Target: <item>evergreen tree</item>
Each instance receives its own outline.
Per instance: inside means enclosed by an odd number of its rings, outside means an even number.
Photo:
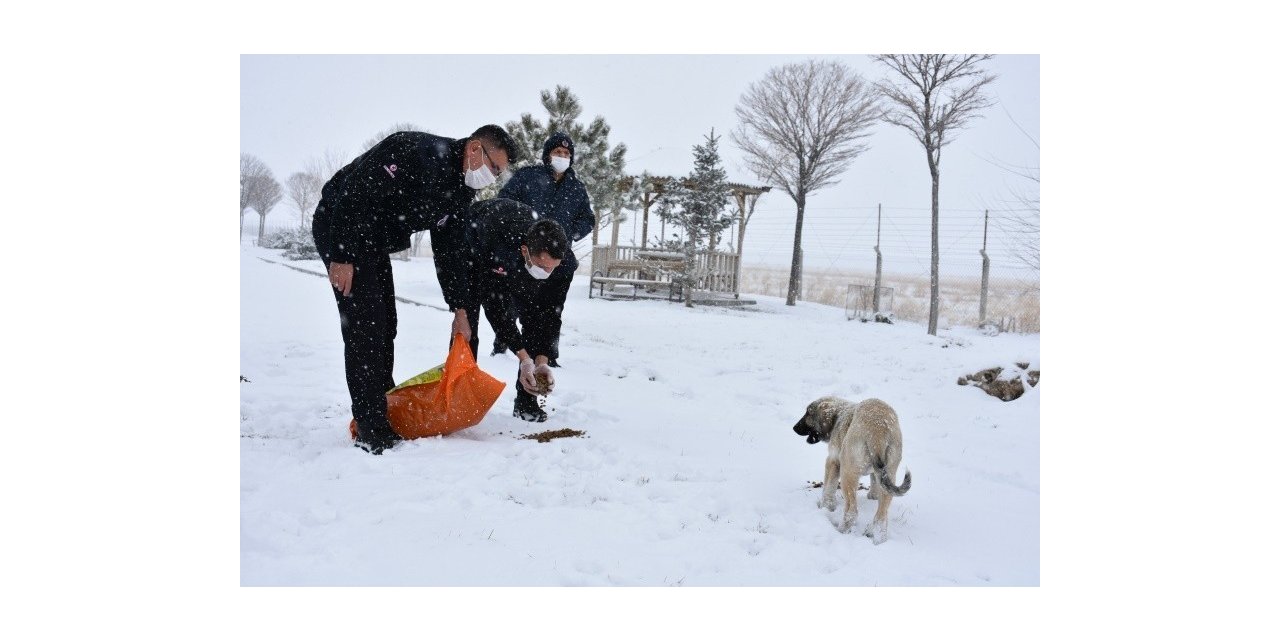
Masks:
[[[711,237],[723,231],[732,224],[733,217],[725,212],[730,196],[726,172],[722,166],[718,148],[719,138],[713,128],[703,144],[694,147],[694,169],[687,177],[671,181],[667,195],[658,205],[657,215],[683,232],[682,237],[663,242],[666,248],[680,251],[684,256],[683,269],[678,273],[672,274],[673,280],[683,287],[685,306],[692,306],[692,291],[697,282],[708,275],[706,268],[698,265],[697,254],[700,249],[709,249]]]

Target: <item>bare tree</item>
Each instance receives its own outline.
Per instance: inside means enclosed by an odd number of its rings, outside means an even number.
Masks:
[[[282,189],[268,168],[266,173],[257,176],[251,180],[251,198],[249,204],[260,216],[258,239],[258,245],[263,243],[265,231],[265,218],[270,211],[282,198]]]
[[[1040,206],[1039,194],[1040,174],[1038,162],[1035,166],[1019,166],[993,159],[992,164],[1017,177],[1032,183],[1033,187],[1013,190],[1008,206],[1001,207],[1006,214],[996,218],[996,224],[1008,237],[1006,244],[1016,259],[1038,274],[1040,270],[1039,254]],[[1035,148],[1038,154],[1040,148],[1038,140],[1023,129],[1004,108],[1006,115]]]
[[[801,241],[806,199],[810,193],[837,183],[836,177],[847,169],[850,163],[868,147],[862,141],[870,135],[868,129],[881,115],[877,95],[860,75],[838,62],[811,61],[772,68],[761,81],[751,84],[734,109],[741,123],[731,135],[733,142],[746,153],[746,165],[764,182],[781,187],[795,202],[797,209],[792,261],[786,305],[794,305],[798,295],[801,272]]]
[[[932,183],[931,205],[932,215],[931,244],[931,287],[928,334],[936,336],[940,300],[939,261],[939,207],[938,203],[941,151],[954,135],[991,103],[983,89],[997,78],[979,65],[994,56],[984,54],[958,55],[911,54],[907,55],[878,55],[871,58],[885,65],[893,72],[889,80],[877,83],[877,88],[891,103],[884,116],[886,122],[908,130],[924,148]]]
[[[300,213],[300,228],[304,230],[309,229],[310,221],[320,197],[320,192],[323,185],[318,175],[308,172],[295,172],[286,181],[286,187],[289,198]]]
[[[261,184],[259,177],[270,174],[269,168],[257,157],[243,152],[241,156],[240,197],[240,232],[243,236],[243,223],[245,212],[251,205],[256,196],[254,192]]]
[[[1022,193],[1015,194],[1014,201],[1020,206],[1006,209],[1006,215],[997,219],[997,225],[1010,237],[1009,244],[1014,256],[1026,266],[1039,274],[1040,268],[1039,250],[1040,214],[1040,205],[1038,193],[1039,177],[1035,178],[1037,195]]]

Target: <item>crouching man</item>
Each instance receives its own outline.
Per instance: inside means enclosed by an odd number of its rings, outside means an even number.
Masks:
[[[556,382],[547,358],[553,355],[561,308],[550,294],[547,279],[561,264],[569,250],[569,240],[562,226],[552,219],[541,217],[529,206],[503,197],[474,203],[471,207],[472,226],[468,244],[472,253],[466,298],[455,305],[455,330],[465,327],[464,336],[474,346],[478,320],[466,311],[481,306],[497,338],[517,355],[519,362],[513,415],[527,421],[544,423],[548,415],[538,406],[537,394],[550,392]]]

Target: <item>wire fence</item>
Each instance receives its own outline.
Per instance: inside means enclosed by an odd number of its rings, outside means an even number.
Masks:
[[[1017,277],[989,278],[985,310],[982,302],[981,277],[940,277],[939,326],[969,326],[1004,332],[1039,333],[1039,282]],[[850,285],[875,288],[875,272],[808,270],[802,276],[799,300],[845,308],[848,318],[859,317],[857,312],[870,309],[871,313],[858,319],[873,319],[877,310],[856,294],[851,296]],[[879,287],[892,290],[887,296],[882,294],[879,312],[887,318],[925,324],[928,320],[931,287],[929,276],[908,275],[884,272]],[[789,269],[785,267],[757,267],[744,267],[741,284],[742,292],[787,298]]]
[[[857,309],[868,291],[874,294],[876,286],[893,290],[891,296],[881,295],[881,310],[887,317],[927,324],[930,304],[933,220],[931,208],[874,206],[807,208],[803,230],[804,247],[799,299],[847,308],[849,316],[875,317],[876,310]],[[988,209],[940,209],[938,221],[939,285],[939,326],[982,326],[993,331],[1039,333],[1039,199],[1020,200],[1019,206]],[[795,209],[779,204],[759,209],[747,227],[742,292],[786,297],[790,270],[782,265],[790,264],[795,232]],[[862,291],[851,295],[851,287]]]
[[[927,324],[930,304],[931,214],[928,209],[877,207],[852,207],[808,212],[803,232],[807,256],[803,256],[799,300],[841,307],[852,317],[873,318],[877,312],[890,319]],[[1039,333],[1040,310],[1038,209],[972,210],[940,211],[939,232],[939,327],[969,326],[1004,332]],[[754,217],[747,227],[740,293],[787,297],[789,265],[794,235],[794,211],[790,220],[781,215]],[[873,292],[876,286],[893,290],[891,295],[880,295],[880,308],[866,315],[864,296],[852,295],[850,286]],[[589,235],[573,247],[582,264],[580,271],[590,272],[591,240]],[[414,247],[394,257],[430,256],[429,241],[415,237]],[[258,219],[246,219],[241,242],[257,242]],[[266,224],[263,236],[298,228],[298,224]],[[732,234],[726,234],[727,244],[719,248],[736,252]],[[876,276],[877,260],[881,271],[878,283]]]

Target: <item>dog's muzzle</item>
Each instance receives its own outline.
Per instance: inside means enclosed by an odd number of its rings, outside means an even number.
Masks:
[[[794,425],[793,430],[799,435],[807,436],[806,440],[810,444],[814,444],[820,441],[820,438],[805,424],[805,420],[803,418]]]

